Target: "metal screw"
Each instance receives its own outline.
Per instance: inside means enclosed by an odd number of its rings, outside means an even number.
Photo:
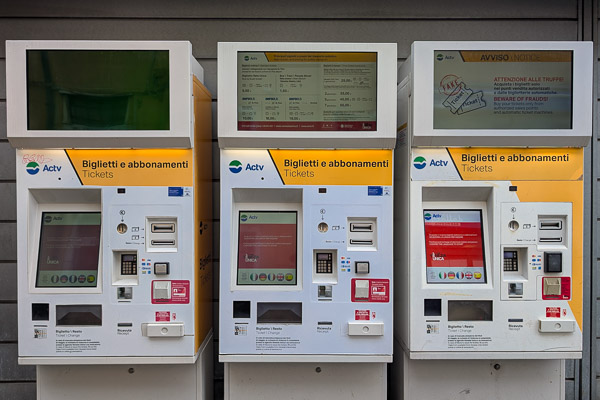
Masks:
[[[135,372],[135,369],[133,368],[129,368],[128,371],[131,375],[132,374]]]
[[[495,363],[493,367],[495,370],[499,370],[501,367],[501,365],[497,363],[496,364]]]
[[[322,372],[321,371],[321,367],[316,367],[315,371],[318,373]]]

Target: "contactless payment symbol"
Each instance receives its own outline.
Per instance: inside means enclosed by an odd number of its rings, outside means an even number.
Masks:
[[[26,170],[30,175],[34,175],[38,173],[39,171],[39,164],[36,162],[33,161],[26,164]]]
[[[413,164],[416,169],[424,169],[426,166],[426,159],[420,155],[413,160]]]
[[[229,168],[231,172],[236,174],[242,171],[242,164],[241,162],[237,160],[230,161]]]

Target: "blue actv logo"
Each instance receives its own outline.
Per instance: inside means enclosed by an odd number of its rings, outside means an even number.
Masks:
[[[441,218],[441,214],[437,213],[432,213],[434,214],[429,213],[425,213],[424,215],[424,219],[427,221],[431,220],[433,218]]]
[[[242,214],[240,217],[240,219],[243,223],[244,222],[248,220],[248,216],[246,214]]]
[[[242,171],[242,164],[241,162],[237,160],[230,161],[229,168],[231,172],[236,174]]]
[[[414,166],[417,169],[424,169],[426,166],[426,159],[420,155],[413,160]]]
[[[38,173],[39,171],[39,165],[37,162],[31,161],[33,162],[29,162],[26,166],[26,170],[30,175],[34,175]]]

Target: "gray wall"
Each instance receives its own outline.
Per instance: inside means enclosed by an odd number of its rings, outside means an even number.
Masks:
[[[35,369],[17,366],[16,241],[15,156],[6,139],[5,39],[188,40],[192,42],[194,55],[205,69],[207,86],[214,96],[213,110],[216,114],[216,43],[220,41],[297,41],[386,42],[398,43],[398,61],[403,61],[409,53],[410,43],[416,40],[596,40],[597,25],[596,4],[593,0],[463,0],[459,2],[442,0],[375,0],[369,1],[347,0],[306,0],[293,2],[280,0],[228,1],[181,0],[105,0],[101,1],[40,0],[0,1],[0,399],[35,399]],[[566,399],[593,399],[600,395],[600,357],[596,357],[600,336],[599,324],[600,286],[596,283],[592,288],[591,279],[586,279],[586,353],[583,361],[567,362]],[[598,192],[600,171],[592,159],[597,157],[598,139],[594,139],[592,148],[587,151],[587,180],[595,184],[587,191],[588,211],[592,196]],[[218,149],[215,139],[213,176],[215,180],[215,275],[218,279],[219,218],[218,199],[219,171]],[[586,254],[587,277],[600,274],[598,248]],[[217,362],[215,370],[215,396],[222,399],[223,369]],[[593,221],[599,221],[598,207],[594,207],[593,219],[589,218],[586,226],[589,233],[598,231]],[[589,267],[591,259],[595,260],[592,274]],[[218,299],[215,289],[215,312]],[[216,140],[216,124],[212,133]],[[218,340],[214,351],[218,355]]]

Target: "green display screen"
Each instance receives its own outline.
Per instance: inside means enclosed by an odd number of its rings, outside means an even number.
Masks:
[[[170,125],[169,88],[169,50],[27,50],[27,111],[28,130],[169,130]]]

